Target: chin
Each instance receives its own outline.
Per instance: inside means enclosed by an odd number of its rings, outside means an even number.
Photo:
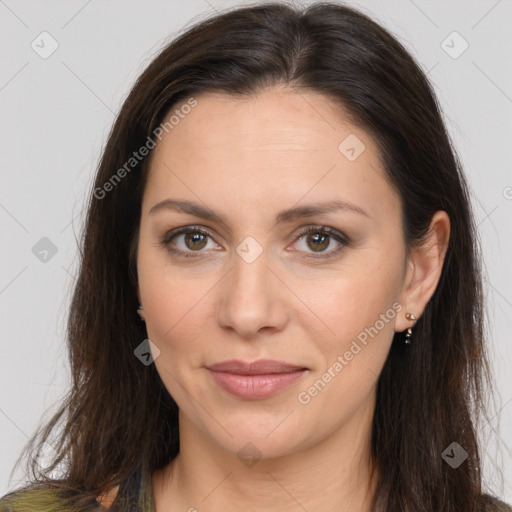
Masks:
[[[307,441],[303,438],[304,434],[304,430],[297,431],[283,428],[283,424],[279,425],[282,418],[278,421],[273,421],[271,427],[268,423],[263,427],[259,428],[249,421],[245,422],[237,422],[237,428],[226,426],[228,432],[234,437],[224,436],[216,441],[227,450],[235,454],[240,458],[246,456],[251,456],[268,459],[272,459],[282,457],[290,454],[298,450]]]

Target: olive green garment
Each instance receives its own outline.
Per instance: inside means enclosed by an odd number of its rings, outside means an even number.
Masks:
[[[76,505],[74,496],[67,496],[59,490],[38,486],[33,486],[12,492],[0,499],[0,512],[101,512],[107,510],[94,500]],[[151,480],[150,472],[143,470],[140,465],[126,481],[121,484],[117,498],[110,510],[128,512],[156,512],[152,501]],[[512,507],[490,496],[485,496],[485,505],[482,512],[512,512]]]
[[[76,498],[57,489],[33,485],[12,492],[0,499],[0,512],[103,512],[107,510],[92,498],[86,504],[82,501],[79,505]],[[151,481],[150,471],[143,471],[140,465],[128,479],[121,483],[117,497],[109,510],[132,512],[155,512],[152,500]]]

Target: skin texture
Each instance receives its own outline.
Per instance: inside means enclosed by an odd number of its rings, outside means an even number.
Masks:
[[[449,219],[444,211],[434,214],[427,243],[407,252],[402,230],[400,197],[384,176],[378,147],[366,131],[348,121],[341,108],[320,94],[273,87],[244,99],[218,93],[196,95],[198,105],[165,136],[154,151],[143,200],[137,260],[139,300],[144,309],[148,337],[161,351],[154,363],[166,387],[180,408],[180,454],[169,466],[152,474],[156,510],[244,510],[289,511],[303,507],[309,511],[369,510],[372,488],[369,444],[377,381],[395,333],[413,325],[404,315],[411,311],[418,319],[437,286],[449,237]],[[265,400],[244,400],[227,394],[215,384],[205,366],[229,359],[255,360],[274,359],[309,368],[299,381]],[[362,331],[382,323],[383,327],[357,352],[307,404],[300,403],[297,396],[312,386],[352,345]],[[332,201],[346,201],[362,209],[365,214],[346,209],[275,224],[275,216],[283,209]],[[152,206],[168,198],[193,201],[224,216],[223,223],[164,208],[150,214]],[[169,252],[162,240],[172,229],[197,225],[213,234],[198,241],[179,233],[168,245],[195,257],[185,258]],[[345,245],[328,236],[320,251],[308,235],[300,236],[301,228],[328,226],[349,238]],[[362,154],[352,162],[337,148],[349,134],[355,134],[366,146]],[[235,250],[251,236],[263,252],[250,264]],[[257,462],[249,467],[236,455],[250,443],[258,449]],[[391,320],[376,324],[386,311]]]

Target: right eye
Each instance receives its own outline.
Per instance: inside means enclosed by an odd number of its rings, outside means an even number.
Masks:
[[[202,228],[195,226],[186,226],[172,231],[166,234],[164,238],[161,240],[161,244],[165,246],[168,251],[180,257],[187,257],[187,258],[200,256],[200,254],[195,255],[192,253],[202,253],[204,248],[207,247],[208,239],[209,238],[213,240],[213,235],[208,231]]]

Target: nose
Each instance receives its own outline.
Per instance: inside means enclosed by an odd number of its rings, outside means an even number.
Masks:
[[[270,332],[283,330],[288,321],[289,309],[286,305],[286,287],[273,269],[265,251],[254,261],[249,262],[235,253],[233,267],[223,280],[223,284],[219,289],[217,316],[218,323],[224,329],[235,331],[240,338],[253,338],[261,331],[265,330]]]

